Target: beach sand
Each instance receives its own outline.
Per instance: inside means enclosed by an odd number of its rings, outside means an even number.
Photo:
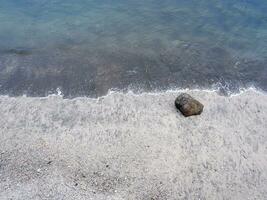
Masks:
[[[186,118],[176,111],[174,104],[175,97],[182,91],[171,91],[159,93],[144,93],[140,94],[112,92],[106,96],[96,99],[86,98],[64,99],[60,96],[51,96],[43,98],[29,97],[16,97],[0,96],[0,199],[28,199],[72,199],[117,200],[121,199],[132,200],[212,199],[254,199],[261,200],[267,199],[267,94],[250,89],[239,94],[227,97],[211,91],[186,91],[206,105],[202,115]]]

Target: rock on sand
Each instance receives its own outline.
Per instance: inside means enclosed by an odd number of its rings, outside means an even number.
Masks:
[[[187,117],[194,115],[200,115],[202,113],[204,106],[198,101],[189,95],[190,94],[183,93],[176,98],[175,103],[176,108],[179,109],[184,116]]]

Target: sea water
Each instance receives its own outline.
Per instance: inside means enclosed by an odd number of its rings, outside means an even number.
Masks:
[[[143,91],[160,90],[175,88],[208,88],[218,87],[228,91],[236,91],[240,88],[253,86],[262,90],[267,90],[267,71],[266,67],[267,39],[267,2],[263,0],[252,1],[248,0],[227,0],[223,1],[215,0],[148,0],[142,1],[122,0],[8,0],[0,0],[0,94],[16,95],[45,96],[60,89],[66,97],[87,96],[100,96],[105,94],[111,89]]]

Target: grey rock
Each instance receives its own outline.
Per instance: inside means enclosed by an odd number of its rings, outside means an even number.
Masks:
[[[186,117],[188,117],[194,115],[200,115],[202,113],[204,106],[198,101],[189,95],[190,94],[183,93],[176,98],[175,103],[176,108],[179,109],[182,114]]]

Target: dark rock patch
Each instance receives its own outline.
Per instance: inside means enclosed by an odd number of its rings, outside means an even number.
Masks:
[[[176,108],[179,109],[184,116],[187,117],[194,115],[200,115],[202,113],[204,106],[198,101],[189,95],[190,94],[183,93],[176,98],[175,103]]]
[[[17,47],[19,48],[15,48],[5,49],[0,50],[0,53],[5,54],[12,54],[20,56],[24,56],[31,55],[32,53],[31,49],[27,48]]]

